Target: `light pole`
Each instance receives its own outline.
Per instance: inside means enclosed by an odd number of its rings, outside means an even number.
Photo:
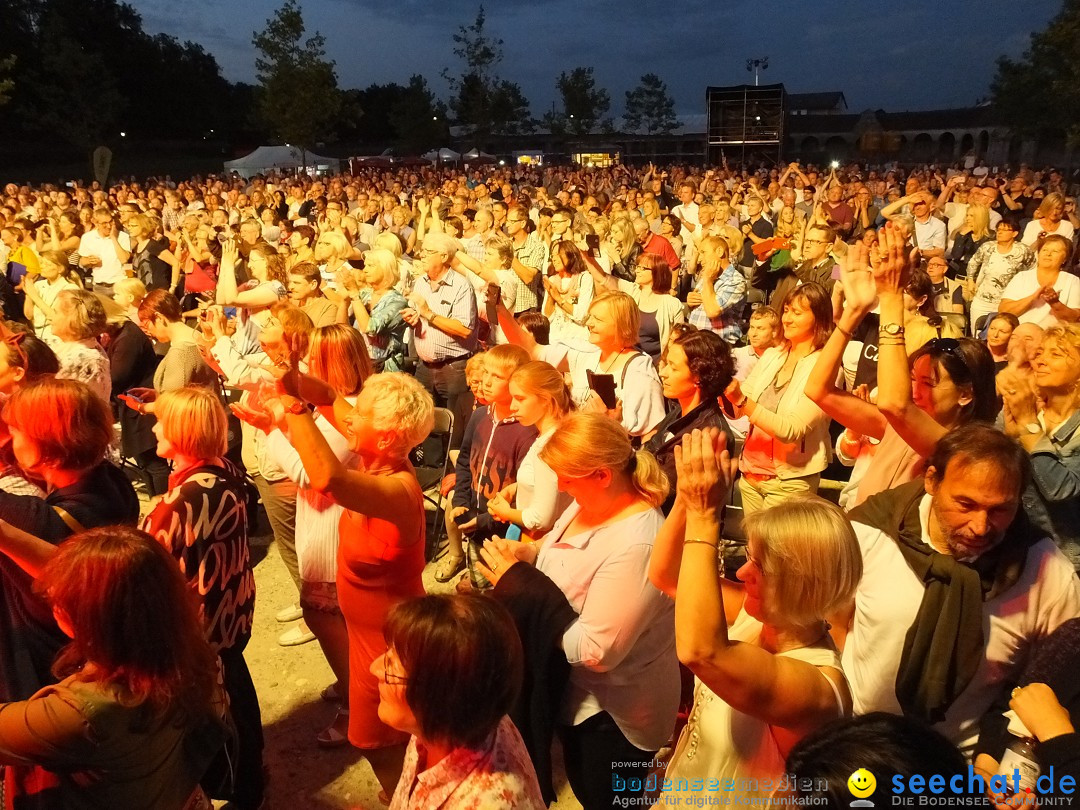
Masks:
[[[746,59],[746,71],[754,73],[754,85],[759,86],[759,69],[762,71],[767,70],[769,65],[769,56],[755,59]]]

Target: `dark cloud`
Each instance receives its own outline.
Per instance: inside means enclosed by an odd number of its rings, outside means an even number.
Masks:
[[[955,0],[945,3],[922,0],[865,0],[859,4],[837,0],[730,0],[726,3],[691,1],[678,5],[647,0],[503,0],[486,4],[488,31],[505,42],[501,75],[521,85],[536,116],[551,108],[558,73],[580,65],[594,67],[598,83],[608,89],[617,115],[625,94],[645,72],[654,72],[667,82],[680,112],[701,112],[705,86],[753,81],[744,64],[748,57],[770,56],[770,68],[761,75],[764,82],[784,82],[791,91],[844,90],[851,108],[924,109],[969,104],[987,94],[997,55],[1022,53],[1031,31],[1042,29],[1059,7],[1044,0],[1022,3],[994,3],[992,9],[982,0]],[[450,40],[459,25],[472,23],[479,4],[470,0],[305,0],[303,6],[308,29],[322,31],[344,87],[363,87],[373,82],[404,81],[413,73],[423,73],[438,94],[447,92],[439,71],[458,68]],[[214,0],[131,0],[142,15],[146,29],[196,41],[216,56],[229,79],[253,81],[255,64],[250,32],[261,29],[280,3],[276,0],[235,0],[226,5]]]

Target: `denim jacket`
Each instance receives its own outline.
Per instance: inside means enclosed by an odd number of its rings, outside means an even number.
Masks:
[[[1043,436],[1030,452],[1033,474],[1033,484],[1024,495],[1024,505],[1033,521],[1050,531],[1059,546],[1076,568],[1080,571],[1080,409],[1074,413],[1054,431]]]

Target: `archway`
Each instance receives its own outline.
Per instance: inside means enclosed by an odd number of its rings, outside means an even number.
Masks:
[[[938,141],[938,160],[948,163],[954,162],[955,157],[956,138],[954,134],[950,132],[945,132],[940,137]]]

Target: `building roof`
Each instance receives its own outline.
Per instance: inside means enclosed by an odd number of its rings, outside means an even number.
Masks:
[[[847,106],[845,95],[840,90],[830,92],[802,93],[787,93],[787,109],[804,109],[814,111],[834,110],[838,108],[846,110]]]
[[[1000,122],[995,110],[987,105],[979,107],[920,111],[888,112],[881,110],[867,110],[860,114],[848,114],[838,115],[814,114],[788,117],[786,123],[788,135],[809,135],[839,133],[851,133],[859,125],[860,129],[875,129],[904,132],[978,128],[998,126]]]

